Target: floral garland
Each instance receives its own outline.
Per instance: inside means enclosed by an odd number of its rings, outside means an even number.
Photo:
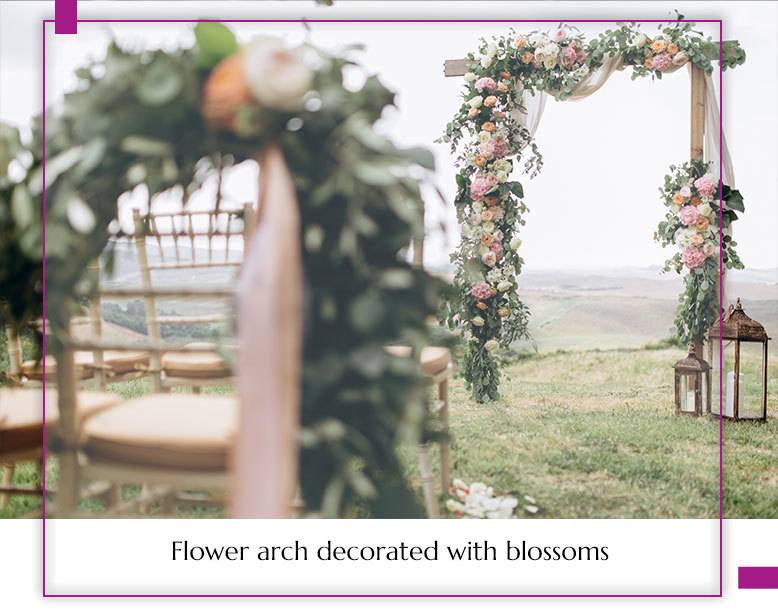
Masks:
[[[420,177],[435,164],[428,149],[401,149],[375,131],[374,125],[395,95],[372,75],[357,92],[343,84],[344,68],[356,66],[353,59],[330,55],[308,44],[294,49],[275,37],[258,37],[241,46],[228,28],[215,22],[196,26],[193,48],[134,52],[112,44],[104,57],[77,71],[80,85],[55,108],[46,110],[46,251],[48,318],[55,332],[89,297],[96,281],[87,277],[87,265],[106,250],[119,198],[139,188],[151,198],[164,193],[186,199],[206,181],[249,159],[270,142],[281,146],[295,186],[301,213],[301,245],[306,288],[306,335],[304,340],[299,482],[307,511],[332,518],[354,510],[379,517],[420,517],[424,513],[397,453],[397,443],[417,439],[424,427],[423,382],[416,359],[392,357],[383,346],[399,339],[418,348],[428,342],[428,319],[439,307],[440,282],[398,257],[423,227]],[[42,160],[44,149],[40,118],[34,120],[31,140],[20,140],[18,132],[0,125],[0,321],[21,325],[41,313]]]
[[[676,246],[676,253],[664,264],[664,270],[684,273],[684,290],[681,294],[675,320],[677,338],[684,343],[702,341],[708,328],[715,321],[718,309],[717,282],[719,274],[719,247],[724,266],[728,269],[742,269],[743,265],[735,250],[736,243],[732,238],[729,230],[731,223],[737,219],[737,212],[744,212],[742,195],[728,186],[722,185],[721,199],[725,207],[719,207],[719,180],[710,172],[710,163],[694,160],[679,166],[670,166],[671,173],[665,176],[664,185],[660,189],[663,201],[668,210],[664,220],[660,222],[654,237],[663,246]],[[724,234],[720,237],[720,228],[725,229]]]
[[[624,64],[633,66],[633,77],[661,78],[663,73],[691,61],[710,74],[712,70],[711,57],[718,57],[719,46],[692,29],[693,24],[680,22],[667,24],[654,38],[643,34],[635,24],[623,24],[587,43],[576,29],[561,25],[551,32],[510,33],[490,41],[482,40],[477,54],[469,54],[462,105],[440,140],[449,143],[457,159],[455,207],[462,232],[460,244],[450,258],[455,266],[454,283],[458,294],[445,306],[446,325],[462,333],[466,346],[461,371],[476,402],[499,399],[499,366],[495,352],[522,338],[528,338],[528,309],[519,297],[516,279],[523,264],[518,233],[528,209],[523,200],[523,186],[509,176],[523,159],[523,171],[532,177],[540,171],[544,160],[521,120],[523,95],[544,91],[563,101],[571,95],[577,85],[610,56],[619,56]],[[736,43],[727,43],[722,68],[743,64],[746,55]]]

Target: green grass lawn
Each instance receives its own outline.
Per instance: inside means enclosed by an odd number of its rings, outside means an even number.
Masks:
[[[673,363],[685,354],[678,348],[645,350],[559,352],[523,358],[505,367],[502,385],[503,399],[483,406],[470,401],[461,379],[453,378],[451,391],[452,475],[468,482],[481,481],[494,486],[497,492],[533,496],[541,510],[534,517],[563,518],[719,517],[719,423],[710,419],[673,416]],[[755,518],[778,518],[778,359],[772,356],[770,374],[769,423],[724,423],[724,501],[726,517]],[[39,506],[35,499],[14,497],[10,506],[0,510],[0,517],[17,517]],[[148,383],[139,381],[110,386],[126,398],[148,393]],[[35,479],[32,465],[19,465],[15,480],[25,482]],[[408,449],[408,475],[416,482],[415,456]],[[217,515],[218,511],[191,511],[187,515]],[[56,466],[49,465],[50,478],[56,478]]]
[[[676,417],[673,413],[673,363],[683,356],[683,351],[673,348],[656,350],[559,352],[522,359],[504,368],[502,400],[481,406],[470,400],[461,380],[453,380],[451,395],[452,475],[469,482],[481,481],[493,486],[497,492],[533,496],[541,510],[535,517],[562,518],[682,518],[719,517],[719,423],[708,418]],[[770,371],[769,423],[724,423],[724,509],[726,517],[755,518],[778,518],[778,417],[777,408],[778,368],[773,360]]]

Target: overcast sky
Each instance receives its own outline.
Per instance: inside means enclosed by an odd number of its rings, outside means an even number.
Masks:
[[[653,242],[652,233],[664,212],[656,191],[669,164],[685,161],[689,154],[689,78],[684,69],[659,82],[629,80],[629,70],[614,77],[594,96],[580,102],[549,102],[536,137],[545,158],[545,170],[535,179],[521,178],[530,212],[522,237],[527,268],[598,268],[659,265],[669,254]],[[731,148],[738,188],[745,196],[747,213],[734,227],[741,256],[748,267],[775,267],[778,262],[778,13],[775,3],[630,3],[629,15],[618,14],[622,3],[457,3],[382,3],[372,6],[341,1],[331,10],[307,3],[218,3],[218,15],[211,14],[213,3],[181,2],[79,3],[81,17],[261,18],[266,17],[410,17],[558,19],[665,18],[676,7],[689,18],[724,18],[726,39],[738,39],[749,54],[747,64],[725,74],[725,128]],[[235,27],[243,41],[260,32],[273,31],[295,42],[307,38],[326,48],[354,42],[365,43],[364,64],[398,92],[399,112],[389,114],[381,127],[403,144],[433,147],[438,165],[437,181],[450,200],[446,206],[431,198],[428,203],[428,260],[440,263],[453,248],[457,233],[451,200],[454,188],[452,158],[446,145],[433,144],[460,103],[461,78],[443,78],[443,60],[462,57],[477,46],[479,37],[507,32],[511,24],[313,24],[307,33],[300,24],[242,24]],[[0,2],[0,119],[19,125],[40,108],[40,17],[51,16],[49,3]],[[192,43],[190,24],[80,24],[78,37],[50,37],[46,52],[50,68],[47,98],[52,101],[73,85],[72,70],[90,57],[100,56],[111,35],[128,45],[157,47]],[[232,188],[238,194],[254,190],[250,177],[235,178]],[[579,24],[586,34],[596,34],[608,26],[603,24]],[[517,24],[517,29],[529,31],[544,24]],[[447,235],[436,231],[442,221],[449,227]],[[718,25],[704,29],[718,39]]]

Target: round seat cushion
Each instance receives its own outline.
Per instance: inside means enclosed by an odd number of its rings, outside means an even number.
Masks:
[[[74,353],[74,360],[76,368],[76,379],[87,379],[92,378],[93,374],[94,354],[90,351],[78,351]],[[28,360],[23,362],[21,367],[22,375],[32,380],[39,381],[43,379],[43,362],[36,360]],[[56,359],[52,356],[47,356],[45,360],[45,372],[46,380],[52,380],[56,379],[56,372],[57,364]]]
[[[420,356],[420,360],[423,371],[429,375],[433,375],[438,374],[446,369],[450,363],[451,357],[449,349],[445,347],[424,347],[421,352]],[[410,357],[412,352],[411,347],[395,345],[385,347],[386,351],[398,357]]]
[[[222,355],[216,351],[216,345],[209,343],[189,343],[183,347],[196,350],[192,352],[177,352],[173,351],[162,354],[161,365],[167,377],[197,378],[222,378],[231,375],[230,368]]]
[[[1,388],[0,393],[0,454],[13,451],[39,447],[42,442],[43,412],[43,395],[46,395],[46,415],[48,436],[56,438],[56,429],[59,416],[57,390],[46,389]],[[114,394],[103,392],[94,392],[78,391],[77,396],[77,414],[81,422],[121,402],[121,398]]]
[[[94,417],[85,423],[83,430],[85,450],[98,458],[150,466],[188,470],[222,470],[226,468],[232,441],[238,422],[238,406],[236,398],[187,394],[156,394],[122,403]]]

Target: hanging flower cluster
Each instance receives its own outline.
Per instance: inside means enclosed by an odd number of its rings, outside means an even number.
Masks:
[[[665,263],[664,270],[684,273],[685,288],[680,298],[676,321],[677,337],[685,343],[702,340],[705,332],[716,317],[718,302],[716,283],[719,273],[719,249],[725,267],[742,269],[742,264],[735,250],[736,242],[731,238],[730,225],[743,210],[742,197],[738,191],[722,186],[720,207],[719,181],[711,171],[710,163],[694,160],[679,166],[672,166],[660,192],[668,210],[665,218],[658,226],[654,238],[664,246],[673,245],[677,252]],[[725,229],[720,238],[720,228]]]
[[[527,335],[528,310],[518,295],[516,278],[524,264],[518,252],[521,243],[517,233],[527,212],[521,184],[510,177],[518,162],[523,162],[523,171],[533,177],[542,167],[542,156],[522,122],[524,95],[543,91],[562,101],[570,97],[578,85],[609,58],[618,58],[633,69],[633,78],[647,76],[662,78],[662,73],[691,61],[708,73],[712,71],[711,58],[719,58],[719,45],[692,29],[692,24],[678,21],[662,24],[653,38],[642,33],[636,24],[622,24],[587,42],[575,28],[562,25],[552,31],[534,31],[524,34],[513,31],[489,41],[482,40],[477,53],[469,55],[462,104],[442,138],[457,156],[457,191],[455,203],[463,234],[459,247],[451,256],[456,269],[454,281],[458,294],[447,306],[446,323],[462,332],[466,347],[461,370],[475,400],[484,403],[499,398],[499,367],[494,352]],[[726,43],[724,48],[722,68],[743,64],[746,55],[736,43]],[[690,263],[707,249],[704,243],[689,253]]]

